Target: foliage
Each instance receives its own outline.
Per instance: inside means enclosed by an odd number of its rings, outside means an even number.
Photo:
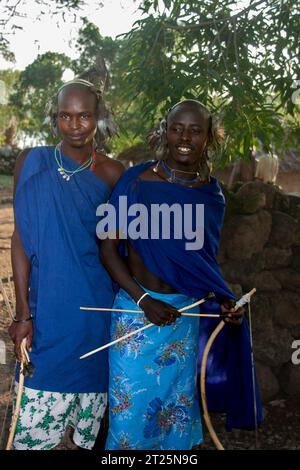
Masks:
[[[19,127],[26,133],[39,140],[44,139],[48,142],[52,142],[52,138],[47,128],[42,126],[45,116],[45,107],[48,100],[56,91],[59,86],[63,84],[62,76],[65,70],[69,68],[71,61],[63,54],[48,52],[38,56],[36,60],[25,68],[20,74],[15,90],[10,97],[10,103],[19,122]]]
[[[264,0],[250,1],[248,6],[238,8],[239,2],[228,0],[185,1],[177,0],[150,1],[142,1],[143,17],[126,36],[127,46],[123,51],[120,65],[124,71],[122,87],[124,100],[139,102],[140,118],[140,132],[144,132],[151,125],[173,104],[183,98],[195,98],[200,100],[214,111],[221,111],[228,136],[228,145],[223,159],[246,156],[259,139],[267,145],[273,144],[278,147],[284,139],[285,145],[299,145],[300,130],[299,125],[299,106],[292,102],[293,83],[299,76],[299,31],[300,9],[299,3],[292,1]]]
[[[71,68],[78,75],[94,64],[98,52],[105,60],[110,73],[111,85],[105,97],[114,109],[121,137],[112,145],[115,153],[140,141],[150,128],[154,126],[173,104],[183,98],[196,98],[221,115],[227,134],[227,143],[221,164],[234,158],[247,157],[250,149],[260,141],[267,146],[271,145],[280,150],[281,146],[299,148],[300,127],[299,122],[299,101],[292,98],[299,94],[293,84],[300,78],[299,63],[299,33],[300,5],[292,0],[248,0],[248,3],[231,0],[139,0],[139,7],[143,15],[128,34],[114,40],[108,37],[103,37],[97,27],[84,18],[75,46],[79,56],[74,62],[63,55],[49,52],[39,57],[21,73],[15,92],[11,98],[11,102],[23,129],[29,134],[40,135],[46,100],[60,84],[64,70]],[[79,8],[82,1],[56,1],[56,12],[67,12],[66,4]],[[45,128],[42,135],[47,141],[51,139]],[[48,0],[39,0],[41,4],[49,4]]]
[[[114,154],[118,154],[122,150],[131,146],[140,140],[134,135],[138,127],[138,109],[134,118],[126,112],[130,102],[126,101],[122,93],[123,83],[123,75],[124,73],[122,59],[123,51],[126,46],[126,41],[119,39],[113,39],[110,37],[103,37],[97,27],[86,19],[83,19],[83,25],[79,32],[78,38],[75,45],[75,49],[80,53],[79,58],[73,61],[72,66],[77,75],[87,71],[94,66],[97,55],[100,54],[104,60],[109,72],[109,85],[104,94],[104,99],[111,107],[114,113],[119,129],[119,138],[114,139],[111,143],[111,148]]]

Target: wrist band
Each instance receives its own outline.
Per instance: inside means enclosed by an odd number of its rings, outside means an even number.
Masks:
[[[146,296],[150,296],[149,295],[146,291],[138,300],[136,303],[139,307],[140,305],[140,303],[142,299]]]
[[[30,317],[26,319],[18,319],[20,320],[16,319],[15,315],[13,318],[13,321],[16,323],[25,323],[31,320],[33,320],[31,319],[33,318],[31,314]]]

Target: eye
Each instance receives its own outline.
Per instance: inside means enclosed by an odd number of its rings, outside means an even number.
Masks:
[[[70,116],[66,113],[59,113],[59,118],[62,119],[68,119],[69,117]]]
[[[192,133],[195,134],[201,134],[202,133],[202,129],[198,128],[192,128]]]
[[[178,132],[178,133],[182,131],[181,127],[177,126],[172,126],[171,129],[173,132]]]
[[[84,119],[89,119],[90,118],[90,114],[88,113],[84,113],[82,114],[81,115],[81,119],[86,120]]]

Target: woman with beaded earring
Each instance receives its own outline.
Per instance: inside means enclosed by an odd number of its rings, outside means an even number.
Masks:
[[[94,305],[111,306],[114,299],[112,283],[99,258],[99,243],[95,232],[97,221],[96,211],[99,204],[107,201],[114,186],[123,171],[123,166],[104,154],[105,140],[116,132],[109,110],[103,102],[101,86],[84,79],[75,79],[64,84],[49,103],[47,121],[51,126],[56,136],[61,135],[61,141],[55,146],[36,147],[22,152],[17,160],[15,172],[15,195],[14,200],[15,228],[12,239],[12,261],[16,294],[16,315],[9,331],[14,342],[17,359],[21,359],[20,344],[25,337],[34,370],[32,377],[26,377],[21,406],[13,447],[18,450],[40,450],[51,449],[59,444],[68,425],[74,428],[73,442],[79,447],[89,450],[93,447],[107,403],[107,384],[108,376],[107,357],[105,353],[93,358],[87,364],[79,360],[80,353],[86,350],[87,345],[91,347],[108,341],[110,320],[109,315],[87,315],[80,310],[81,305]]]
[[[103,238],[101,252],[104,265],[121,288],[115,299],[114,308],[125,309],[124,313],[112,313],[111,335],[113,339],[147,326],[150,322],[156,324],[111,347],[109,353],[109,429],[106,449],[188,450],[201,443],[203,438],[197,390],[197,362],[200,336],[200,349],[218,320],[206,318],[210,323],[201,322],[199,330],[199,316],[181,316],[180,310],[200,299],[209,297],[209,293],[214,293],[215,299],[204,303],[203,313],[216,314],[228,312],[233,316],[225,320],[236,325],[228,325],[222,337],[222,343],[213,354],[213,360],[209,367],[209,404],[217,411],[227,411],[227,426],[251,428],[254,422],[249,391],[251,384],[251,360],[249,339],[239,311],[235,312],[232,306],[234,295],[224,281],[216,259],[225,205],[223,195],[216,179],[210,175],[209,155],[217,149],[222,133],[210,111],[198,101],[188,100],[176,104],[161,123],[158,130],[149,136],[150,144],[157,150],[158,160],[140,164],[127,170],[118,183],[109,202],[115,208],[117,224],[115,234],[98,234]],[[126,264],[119,254],[119,244],[127,237],[128,258]],[[131,216],[136,207],[142,215],[139,220],[141,237],[131,229],[138,224]],[[193,222],[195,239],[193,244],[184,224],[188,218]],[[123,217],[120,197],[127,195],[128,217]],[[204,207],[204,219],[197,220],[197,206]],[[259,423],[261,419],[260,401],[257,396]],[[163,212],[159,215],[152,216],[159,206]],[[189,308],[189,312],[199,313],[198,308]],[[173,212],[167,220],[166,208]],[[168,219],[168,230],[161,229]]]

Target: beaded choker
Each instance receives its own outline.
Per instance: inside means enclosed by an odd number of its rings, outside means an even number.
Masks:
[[[93,170],[95,156],[95,152],[94,150],[92,154],[87,161],[82,164],[77,168],[76,169],[71,171],[64,168],[62,163],[61,144],[61,143],[55,147],[55,151],[54,154],[56,162],[58,166],[58,171],[61,175],[62,177],[65,181],[69,181],[70,179],[73,175],[82,171],[89,168],[90,168],[91,165]],[[58,156],[57,158],[57,154],[58,152]]]
[[[165,161],[166,160],[159,160],[157,164],[153,170],[156,174],[158,171],[158,167],[160,163],[162,167],[165,172],[168,176],[167,180],[170,182],[175,183],[182,183],[190,185],[198,182],[202,181],[199,171],[184,171],[170,168]],[[192,179],[188,179],[180,178],[176,176],[176,171],[181,173],[192,174],[196,174],[196,177]]]

